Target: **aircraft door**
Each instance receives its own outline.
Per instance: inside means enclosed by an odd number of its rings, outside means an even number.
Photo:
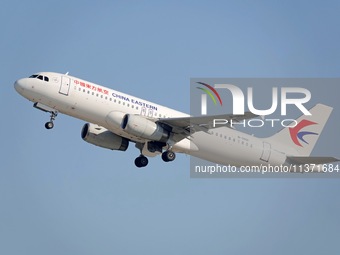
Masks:
[[[68,77],[62,76],[61,81],[61,83],[59,93],[67,96],[69,94],[70,84],[70,78]]]
[[[269,143],[265,142],[263,142],[263,149],[262,154],[260,158],[262,160],[266,162],[268,162],[270,158],[271,152],[271,145]]]
[[[140,115],[145,116],[146,116],[146,112],[147,112],[145,107],[143,107],[142,106]]]
[[[148,117],[153,117],[153,109],[150,108],[148,111]]]

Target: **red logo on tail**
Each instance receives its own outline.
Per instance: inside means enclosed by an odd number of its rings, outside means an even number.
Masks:
[[[291,138],[294,143],[299,146],[302,147],[300,141],[304,142],[305,144],[309,144],[308,143],[303,137],[306,135],[318,135],[318,133],[311,132],[307,131],[299,131],[303,128],[307,126],[318,124],[319,123],[317,123],[307,120],[304,119],[294,127],[293,128],[289,128]]]

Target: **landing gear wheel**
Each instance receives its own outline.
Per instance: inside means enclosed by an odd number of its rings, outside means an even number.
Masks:
[[[52,129],[54,126],[54,124],[51,120],[50,122],[46,122],[45,124],[45,128],[48,129]]]
[[[48,129],[52,129],[54,126],[54,122],[53,122],[56,118],[56,117],[58,114],[58,112],[56,111],[52,112],[49,113],[51,113],[50,117],[50,121],[45,123],[45,128]]]
[[[135,161],[135,165],[140,168],[143,167],[147,166],[148,165],[148,161],[147,157],[143,156],[140,156],[136,158]]]
[[[162,153],[162,157],[163,161],[167,162],[171,162],[172,161],[176,158],[176,154],[172,151],[168,151],[170,150],[166,151]]]

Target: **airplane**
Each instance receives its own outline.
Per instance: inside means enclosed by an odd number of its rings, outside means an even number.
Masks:
[[[296,120],[297,124],[294,128],[287,127],[267,138],[259,138],[226,126],[212,128],[210,124],[214,119],[222,119],[241,122],[258,116],[248,112],[241,115],[234,115],[230,114],[211,116],[200,116],[194,117],[179,111],[130,95],[66,74],[51,72],[39,72],[26,78],[18,79],[14,84],[15,89],[20,95],[33,102],[34,107],[50,114],[50,120],[44,125],[48,129],[53,128],[55,120],[59,112],[88,122],[83,127],[81,131],[81,138],[91,144],[111,150],[126,151],[130,143],[134,143],[140,154],[134,162],[138,168],[148,166],[148,157],[154,157],[160,155],[164,162],[174,161],[177,153],[183,153],[222,165],[247,166],[294,164],[298,165],[311,164],[326,164],[340,160],[333,157],[314,157],[310,155],[331,113],[333,108],[319,103],[310,109],[311,116],[303,115]]]

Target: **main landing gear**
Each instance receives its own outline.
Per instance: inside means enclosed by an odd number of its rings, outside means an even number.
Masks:
[[[164,162],[170,162],[176,159],[176,155],[173,151],[169,150],[162,152],[162,158]],[[136,167],[140,168],[145,167],[148,165],[148,158],[141,154],[140,156],[135,159],[135,163]]]
[[[148,158],[142,155],[141,155],[135,159],[135,165],[140,168],[143,167],[147,166],[148,162]]]
[[[173,161],[176,157],[176,155],[173,151],[169,150],[165,151],[162,154],[162,158],[164,162],[169,162]]]

